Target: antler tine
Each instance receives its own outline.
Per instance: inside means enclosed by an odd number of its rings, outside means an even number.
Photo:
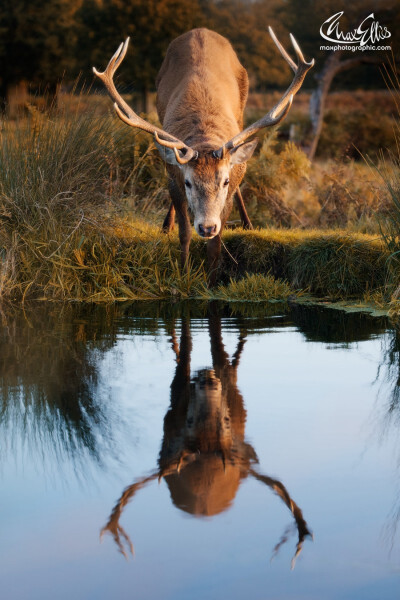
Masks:
[[[94,66],[93,69],[94,74],[101,79],[114,102],[114,108],[119,118],[128,125],[141,129],[156,136],[156,141],[161,145],[174,149],[177,159],[180,164],[185,164],[197,156],[197,152],[188,146],[182,141],[156,126],[149,123],[136,114],[133,110],[123,99],[118,92],[113,81],[113,76],[125,57],[128,47],[130,38],[128,37],[123,44],[122,42],[117,50],[111,58],[104,72],[99,72]],[[183,154],[179,154],[182,150]]]
[[[179,142],[179,146],[176,141],[175,143],[174,141],[162,140],[159,136],[158,132],[155,129],[154,134],[154,135],[156,142],[168,148],[175,149],[181,149],[186,148],[186,146],[183,142]]]
[[[282,55],[288,63],[294,72],[296,73],[297,67],[297,66],[285,49],[279,41],[274,32],[271,26],[270,27],[269,25],[268,30],[272,39]],[[294,37],[293,37],[291,33],[290,35],[293,45],[296,44],[295,49],[298,48],[297,42],[296,42]],[[294,44],[293,42],[294,39]]]
[[[303,62],[310,65],[311,66],[313,66],[315,61],[312,59],[309,64],[305,61],[304,56],[294,36],[290,32],[290,38],[292,42],[292,44],[298,57],[300,62]]]
[[[182,157],[179,153],[179,151],[177,147],[173,148],[177,162],[182,165],[186,164],[193,159],[194,160],[198,159],[198,152],[193,150],[190,147],[190,152],[188,152]]]
[[[119,47],[116,52],[112,58],[110,62],[113,60],[114,64],[112,72],[114,73],[117,69],[125,57],[128,47],[130,39],[128,36],[125,41],[126,42],[121,43]]]
[[[129,36],[125,41],[121,43],[117,50],[111,58],[107,67],[104,72],[100,72],[93,66],[93,72],[99,77],[103,80],[105,75],[107,78],[110,74],[112,77],[124,58],[126,54],[130,39]]]
[[[182,165],[187,163],[193,159],[197,159],[198,155],[198,151],[193,151],[193,149],[191,153],[187,153],[183,157],[179,154],[178,150],[185,150],[187,147],[182,141],[181,146],[175,142],[168,142],[170,141],[160,139],[160,138],[156,130],[154,136],[157,143],[165,147],[173,149],[174,151],[177,162]]]
[[[219,158],[224,157],[224,152],[244,143],[250,137],[254,135],[263,128],[276,125],[286,117],[291,107],[294,95],[298,92],[302,85],[307,72],[314,66],[314,59],[307,63],[297,42],[291,33],[290,36],[298,61],[297,66],[277,38],[271,27],[269,27],[269,32],[278,49],[295,74],[294,79],[278,103],[263,117],[245,129],[230,140],[216,152]]]

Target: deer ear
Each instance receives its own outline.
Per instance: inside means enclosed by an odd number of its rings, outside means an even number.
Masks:
[[[251,157],[258,143],[258,138],[249,142],[244,143],[237,146],[230,150],[231,160],[231,165],[247,162]]]
[[[180,165],[177,160],[176,157],[174,150],[170,148],[168,148],[160,144],[156,141],[155,140],[155,144],[163,160],[168,163],[179,167]]]

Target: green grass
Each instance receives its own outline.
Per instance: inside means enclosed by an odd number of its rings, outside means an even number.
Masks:
[[[230,301],[237,301],[241,302],[246,301],[258,302],[263,301],[280,301],[287,300],[295,296],[293,288],[288,283],[275,278],[271,275],[264,275],[257,273],[247,274],[239,280],[230,279],[229,283],[225,285],[221,284],[215,289],[211,290],[207,290],[206,297],[219,300]]]

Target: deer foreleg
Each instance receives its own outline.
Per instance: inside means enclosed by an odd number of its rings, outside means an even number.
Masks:
[[[188,267],[189,251],[190,243],[192,234],[192,230],[189,216],[186,207],[181,208],[181,210],[177,211],[177,216],[179,228],[179,236],[181,252],[181,267],[183,272],[186,272]]]
[[[186,199],[182,197],[182,193],[173,180],[170,180],[169,186],[169,190],[173,205],[170,209],[171,216],[176,213],[179,229],[179,236],[181,252],[181,265],[182,271],[186,271],[188,264],[190,242],[192,234],[192,230],[188,210]]]
[[[172,202],[170,206],[170,207],[163,223],[162,229],[163,233],[168,233],[174,229],[175,221],[175,208]]]
[[[238,187],[235,193],[235,197],[236,205],[238,209],[240,216],[243,228],[245,229],[252,230],[253,228],[252,224],[248,215],[245,207],[243,198],[241,193],[239,187]]]

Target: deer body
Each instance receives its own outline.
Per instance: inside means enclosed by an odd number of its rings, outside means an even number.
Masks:
[[[117,114],[126,123],[152,133],[162,156],[168,165],[170,196],[173,204],[164,223],[164,229],[172,228],[175,210],[178,218],[182,268],[187,266],[192,231],[188,208],[193,213],[195,231],[208,241],[207,250],[210,266],[210,282],[214,284],[221,245],[221,233],[232,208],[232,198],[244,176],[247,161],[252,155],[257,144],[254,136],[260,129],[277,124],[285,117],[291,106],[294,94],[300,89],[307,71],[313,66],[313,61],[307,63],[292,35],[292,41],[298,60],[297,66],[270,30],[273,40],[295,74],[293,81],[279,102],[262,118],[243,130],[243,113],[248,93],[248,76],[227,39],[205,28],[190,31],[180,36],[170,44],[156,81],[157,89],[157,110],[163,129],[150,124],[137,115],[120,96],[115,87],[112,77],[126,54],[129,39],[117,50],[104,73],[93,72],[102,79],[114,101]],[[242,218],[247,216],[239,193],[239,210]]]
[[[195,29],[175,39],[170,45],[156,80],[157,94],[157,112],[165,130],[171,133],[192,147],[199,146],[217,150],[229,139],[241,131],[243,127],[243,113],[248,93],[248,77],[246,71],[239,61],[230,43],[217,33],[204,29]]]
[[[217,266],[221,243],[220,234],[232,209],[233,195],[243,179],[246,167],[244,162],[230,165],[230,157],[223,160],[213,157],[213,152],[221,148],[225,140],[236,136],[243,129],[243,113],[248,93],[248,77],[246,71],[239,61],[230,43],[217,33],[204,29],[196,29],[179,37],[171,43],[156,81],[157,91],[157,111],[164,130],[181,139],[198,153],[197,159],[184,165],[175,164],[174,156],[170,156],[172,163],[167,166],[170,178],[169,189],[178,220],[182,254],[182,265],[187,262],[192,231],[188,211],[188,206],[194,215],[195,230],[204,238],[210,238],[207,249],[212,280]],[[256,145],[248,150],[250,155]]]

